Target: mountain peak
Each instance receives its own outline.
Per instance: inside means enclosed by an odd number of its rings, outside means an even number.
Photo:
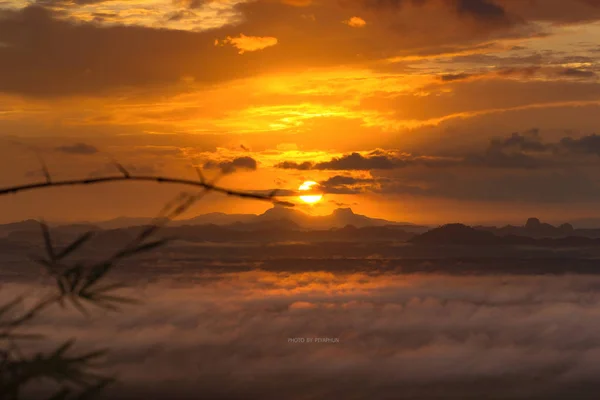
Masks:
[[[338,208],[333,211],[333,215],[338,216],[352,216],[356,215],[351,208]]]

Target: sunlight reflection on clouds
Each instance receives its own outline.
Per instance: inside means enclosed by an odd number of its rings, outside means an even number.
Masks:
[[[112,354],[110,360],[124,380],[119,390],[141,390],[149,385],[159,392],[166,389],[170,380],[177,381],[184,397],[187,391],[199,390],[242,398],[269,398],[270,381],[277,380],[283,390],[292,390],[297,384],[306,384],[317,393],[351,390],[342,384],[349,376],[366,380],[369,390],[385,398],[392,388],[404,388],[417,397],[434,393],[429,389],[415,389],[415,385],[448,385],[456,390],[474,380],[488,380],[509,398],[512,389],[499,384],[505,381],[523,384],[521,392],[535,396],[590,380],[600,369],[597,363],[600,344],[600,309],[599,278],[582,276],[548,277],[408,275],[384,275],[313,273],[271,273],[255,271],[246,273],[181,277],[186,281],[167,280],[136,289],[132,293],[144,300],[144,305],[131,307],[121,314],[96,316],[89,321],[75,313],[56,309],[44,317],[33,330],[55,337],[75,336],[81,346],[95,346],[111,338]],[[289,344],[288,338],[338,338],[339,343]],[[3,286],[3,297],[15,291],[17,284]],[[230,393],[224,388],[226,381],[235,386]]]

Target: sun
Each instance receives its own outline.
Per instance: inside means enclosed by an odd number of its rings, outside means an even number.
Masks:
[[[313,195],[309,195],[299,196],[300,199],[306,203],[310,204],[314,204],[318,202],[322,199],[323,195],[321,194],[315,194]],[[301,185],[299,186],[298,190],[301,191],[307,191],[311,190],[313,186],[318,185],[317,182],[311,181],[306,181]]]

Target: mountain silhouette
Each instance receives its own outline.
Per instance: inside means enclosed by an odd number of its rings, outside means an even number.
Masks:
[[[461,224],[448,224],[416,236],[409,240],[410,243],[421,245],[454,245],[477,246],[499,245],[510,246],[528,246],[551,247],[575,247],[596,246],[600,245],[600,239],[580,236],[550,237],[538,238],[527,236],[510,235],[500,236],[488,231],[478,229]],[[529,227],[531,229],[537,229],[541,227],[536,221],[532,221]]]
[[[476,229],[472,227],[457,223],[455,224],[449,224],[426,232],[411,239],[410,242],[416,244],[428,244],[433,245],[437,244],[448,245],[488,245],[497,244],[499,238],[493,233]]]
[[[254,214],[228,214],[219,212],[203,214],[189,219],[172,221],[169,226],[203,225],[212,224],[220,226],[233,226],[238,229],[248,230],[254,227],[267,227],[273,225],[266,222],[279,222],[291,229],[295,223],[299,229],[324,229],[341,228],[351,224],[356,227],[383,226],[389,225],[400,226],[408,230],[413,230],[420,233],[426,231],[426,227],[403,222],[403,223],[374,218],[354,213],[351,208],[338,208],[328,215],[320,216],[312,216],[298,209],[277,205],[258,215]],[[112,229],[151,224],[152,218],[132,218],[122,217],[95,224],[104,229]]]
[[[376,226],[396,225],[411,226],[416,226],[411,224],[394,222],[382,219],[372,218],[362,215],[354,213],[352,209],[348,208],[339,208],[333,211],[332,214],[321,216],[312,216],[296,209],[276,205],[262,214],[256,217],[257,220],[289,220],[295,223],[302,228],[307,229],[321,229],[342,228],[348,225],[354,226],[358,228]]]
[[[542,222],[537,218],[529,218],[524,226],[516,226],[510,225],[499,228],[495,227],[485,227],[477,226],[475,229],[487,231],[499,236],[509,236],[511,235],[524,236],[536,238],[556,238],[573,236],[592,237],[600,237],[600,232],[595,232],[592,230],[585,230],[575,229],[572,225],[567,223],[557,226]]]

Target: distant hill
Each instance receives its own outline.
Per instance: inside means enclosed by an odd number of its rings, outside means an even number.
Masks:
[[[600,226],[600,218],[579,218],[572,221],[571,220],[572,225],[577,229],[598,229]]]
[[[289,219],[285,219],[273,220],[256,220],[249,222],[236,222],[232,224],[224,225],[225,227],[236,230],[247,231],[253,231],[275,229],[282,229],[290,231],[299,231],[305,229],[295,222]]]
[[[204,225],[208,224],[223,225],[227,225],[237,223],[243,223],[250,222],[257,217],[255,214],[229,214],[217,212],[200,215],[190,219],[174,221],[170,224],[174,226],[189,225]]]
[[[542,222],[537,218],[529,218],[524,226],[514,226],[510,225],[498,228],[494,227],[476,226],[475,229],[491,232],[498,236],[509,236],[513,235],[530,237],[535,238],[561,238],[573,236],[596,238],[600,238],[600,229],[575,229],[573,225],[567,223],[557,226]]]
[[[153,218],[146,218],[124,217],[120,217],[105,221],[94,223],[94,224],[103,229],[114,229],[126,227],[135,226],[146,225],[152,223]]]
[[[216,212],[201,215],[188,219],[171,221],[168,226],[205,225],[230,226],[242,230],[250,230],[272,226],[277,223],[286,224],[286,227],[310,230],[340,228],[350,225],[357,227],[380,226],[392,225],[399,226],[408,231],[420,233],[424,232],[429,228],[404,222],[397,222],[374,218],[354,213],[351,208],[338,208],[328,215],[320,216],[313,216],[297,209],[277,205],[261,214],[229,214]],[[103,229],[114,229],[147,225],[153,223],[153,218],[140,218],[120,217],[111,220],[95,223],[82,223],[86,225],[93,225]],[[38,222],[32,220],[4,225],[0,225],[0,233],[20,230],[39,229]]]
[[[249,224],[234,224],[229,226],[209,225],[189,225],[177,227],[165,227],[162,232],[167,236],[175,237],[181,240],[197,242],[238,242],[242,241],[253,242],[278,242],[287,241],[310,242],[354,241],[359,242],[382,241],[397,241],[404,242],[415,236],[415,234],[398,228],[388,226],[382,227],[364,227],[360,228],[350,225],[340,228],[335,228],[323,230],[310,230],[302,229],[289,220],[282,220],[288,222],[270,221],[257,222],[252,229],[248,229]],[[127,228],[133,232],[140,228]]]
[[[402,225],[407,229],[413,228],[417,230],[422,227],[407,223],[400,223],[382,219],[372,218],[362,215],[354,213],[352,209],[348,208],[338,208],[331,214],[323,216],[312,216],[298,210],[291,208],[279,206],[275,206],[255,218],[259,221],[287,219],[295,223],[302,228],[307,229],[322,229],[341,228],[350,225],[354,226],[358,228],[373,226]]]
[[[492,233],[476,229],[472,227],[457,223],[455,224],[449,224],[426,232],[411,239],[410,242],[416,244],[428,244],[433,245],[437,244],[446,245],[489,245],[498,244],[500,238]]]
[[[36,230],[40,233],[40,225],[38,221],[34,220],[26,220],[24,221],[11,223],[0,225],[0,237],[5,237],[11,232],[23,230]]]
[[[583,247],[600,246],[600,239],[594,238],[571,236],[555,238],[536,238],[523,236],[511,235],[500,236],[488,231],[483,230],[460,224],[448,224],[412,238],[408,241],[417,245],[453,245],[476,246],[489,246],[494,245],[517,246],[561,247]]]
[[[172,221],[159,232],[164,235],[190,241],[223,242],[249,241],[254,242],[270,242],[293,241],[313,242],[334,241],[406,241],[416,234],[428,231],[427,227],[372,218],[355,213],[349,208],[341,208],[328,215],[320,216],[312,216],[296,209],[276,206],[261,214],[237,214],[209,213],[185,220]],[[73,240],[84,232],[95,231],[94,243],[100,246],[112,244],[117,245],[132,238],[139,230],[153,222],[152,218],[134,218],[123,217],[93,224],[87,223],[52,226],[52,236],[56,244],[63,244]],[[38,245],[43,241],[38,221],[28,220],[0,226],[0,237],[5,237],[14,243]]]

